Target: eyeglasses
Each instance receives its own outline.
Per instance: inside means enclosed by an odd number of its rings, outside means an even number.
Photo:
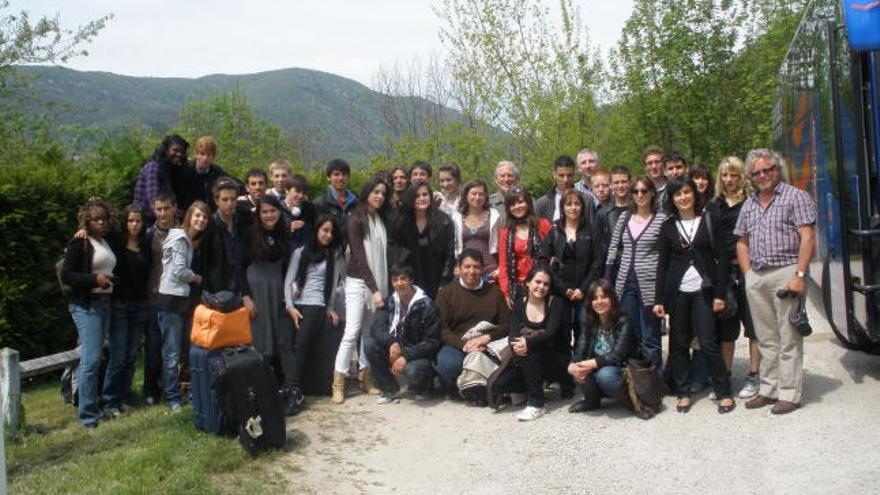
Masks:
[[[776,166],[775,164],[771,166],[760,170],[755,170],[750,173],[750,174],[752,178],[756,178],[761,176],[768,175],[777,169],[777,164]]]
[[[650,193],[650,192],[647,188],[644,188],[640,189],[634,189],[631,191],[633,195],[646,195]]]

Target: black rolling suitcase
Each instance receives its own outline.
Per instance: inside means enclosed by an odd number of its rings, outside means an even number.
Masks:
[[[233,433],[228,420],[221,410],[216,391],[216,378],[223,373],[225,366],[221,350],[208,350],[191,343],[189,354],[189,362],[191,377],[192,407],[193,422],[197,429],[215,434],[229,434]]]
[[[259,352],[250,346],[238,346],[222,349],[222,355],[224,370],[217,378],[217,392],[220,406],[238,435],[240,444],[251,456],[272,448],[281,449],[286,442],[286,427],[281,400],[278,393],[279,387],[272,368],[265,362]]]

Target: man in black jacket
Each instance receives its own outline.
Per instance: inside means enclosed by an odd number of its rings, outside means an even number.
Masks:
[[[366,341],[365,348],[372,370],[374,381],[382,393],[377,403],[382,404],[398,401],[400,387],[394,375],[404,374],[408,382],[408,389],[414,396],[415,401],[430,398],[433,379],[432,361],[439,347],[440,319],[436,306],[422,290],[413,284],[414,275],[410,266],[395,264],[389,269],[394,293],[376,313],[373,320],[370,335]]]
[[[243,188],[243,184],[231,177],[218,165],[214,163],[217,153],[217,144],[211,136],[201,136],[196,142],[195,146],[196,150],[195,159],[188,163],[186,169],[186,198],[179,198],[181,210],[185,211],[194,201],[199,200],[208,204],[212,212],[216,210],[217,206],[214,201],[213,192],[214,183],[221,177],[227,177],[236,184],[236,193],[240,193]]]

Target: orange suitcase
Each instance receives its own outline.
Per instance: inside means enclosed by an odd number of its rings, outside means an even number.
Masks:
[[[191,334],[191,342],[205,349],[213,350],[240,344],[250,344],[252,340],[249,311],[243,307],[229,313],[224,313],[210,309],[203,304],[199,304],[195,309],[193,318]]]

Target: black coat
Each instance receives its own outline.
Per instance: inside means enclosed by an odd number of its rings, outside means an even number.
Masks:
[[[94,253],[94,249],[88,239],[73,238],[68,244],[65,253],[60,276],[62,282],[72,288],[67,297],[71,303],[86,307],[90,305],[92,297],[91,289],[98,287],[96,274],[92,273],[92,260]]]
[[[404,328],[396,337],[392,335],[390,325],[395,309],[395,301],[392,296],[385,300],[385,305],[375,312],[370,331],[372,338],[387,348],[395,342],[400,345],[403,357],[408,361],[425,358],[433,360],[440,346],[440,317],[436,306],[431,299],[426,297],[412,303],[404,323]]]
[[[238,213],[234,213],[235,217],[233,228],[231,232],[226,229],[219,212],[215,212],[212,216],[202,245],[203,273],[203,281],[202,286],[205,291],[212,292],[227,290],[239,293],[244,275],[241,269],[243,242],[243,222]]]
[[[562,332],[563,314],[565,308],[563,298],[547,296],[551,299],[545,303],[545,317],[543,322],[529,322],[526,315],[526,298],[517,299],[511,313],[508,339],[520,338],[526,330],[542,330],[524,338],[529,351],[553,346],[557,334]]]
[[[704,281],[704,287],[711,287],[714,298],[724,299],[726,288],[730,284],[729,261],[723,245],[719,243],[721,236],[717,216],[709,211],[706,215],[710,215],[715,245],[710,241],[705,214],[694,234],[693,242],[689,247],[677,228],[677,217],[669,217],[661,227],[657,243],[659,250],[659,257],[656,288],[656,301],[668,310],[674,306],[674,301],[683,277],[688,268],[693,264]]]
[[[577,231],[574,244],[574,258],[565,263],[564,256],[567,242],[567,238],[564,230],[559,224],[555,224],[544,240],[539,260],[550,265],[553,276],[553,293],[564,298],[567,289],[579,289],[585,294],[590,283],[599,277],[604,268],[603,264],[605,260],[598,248],[598,244],[591,233],[589,226],[585,226]]]
[[[581,322],[581,331],[575,346],[575,350],[571,362],[578,362],[590,359],[595,359],[599,368],[609,365],[624,366],[627,359],[636,351],[637,345],[634,323],[628,316],[620,316],[610,330],[610,334],[613,341],[611,351],[601,356],[595,355],[594,342],[597,332],[597,328],[592,328],[588,321]]]

